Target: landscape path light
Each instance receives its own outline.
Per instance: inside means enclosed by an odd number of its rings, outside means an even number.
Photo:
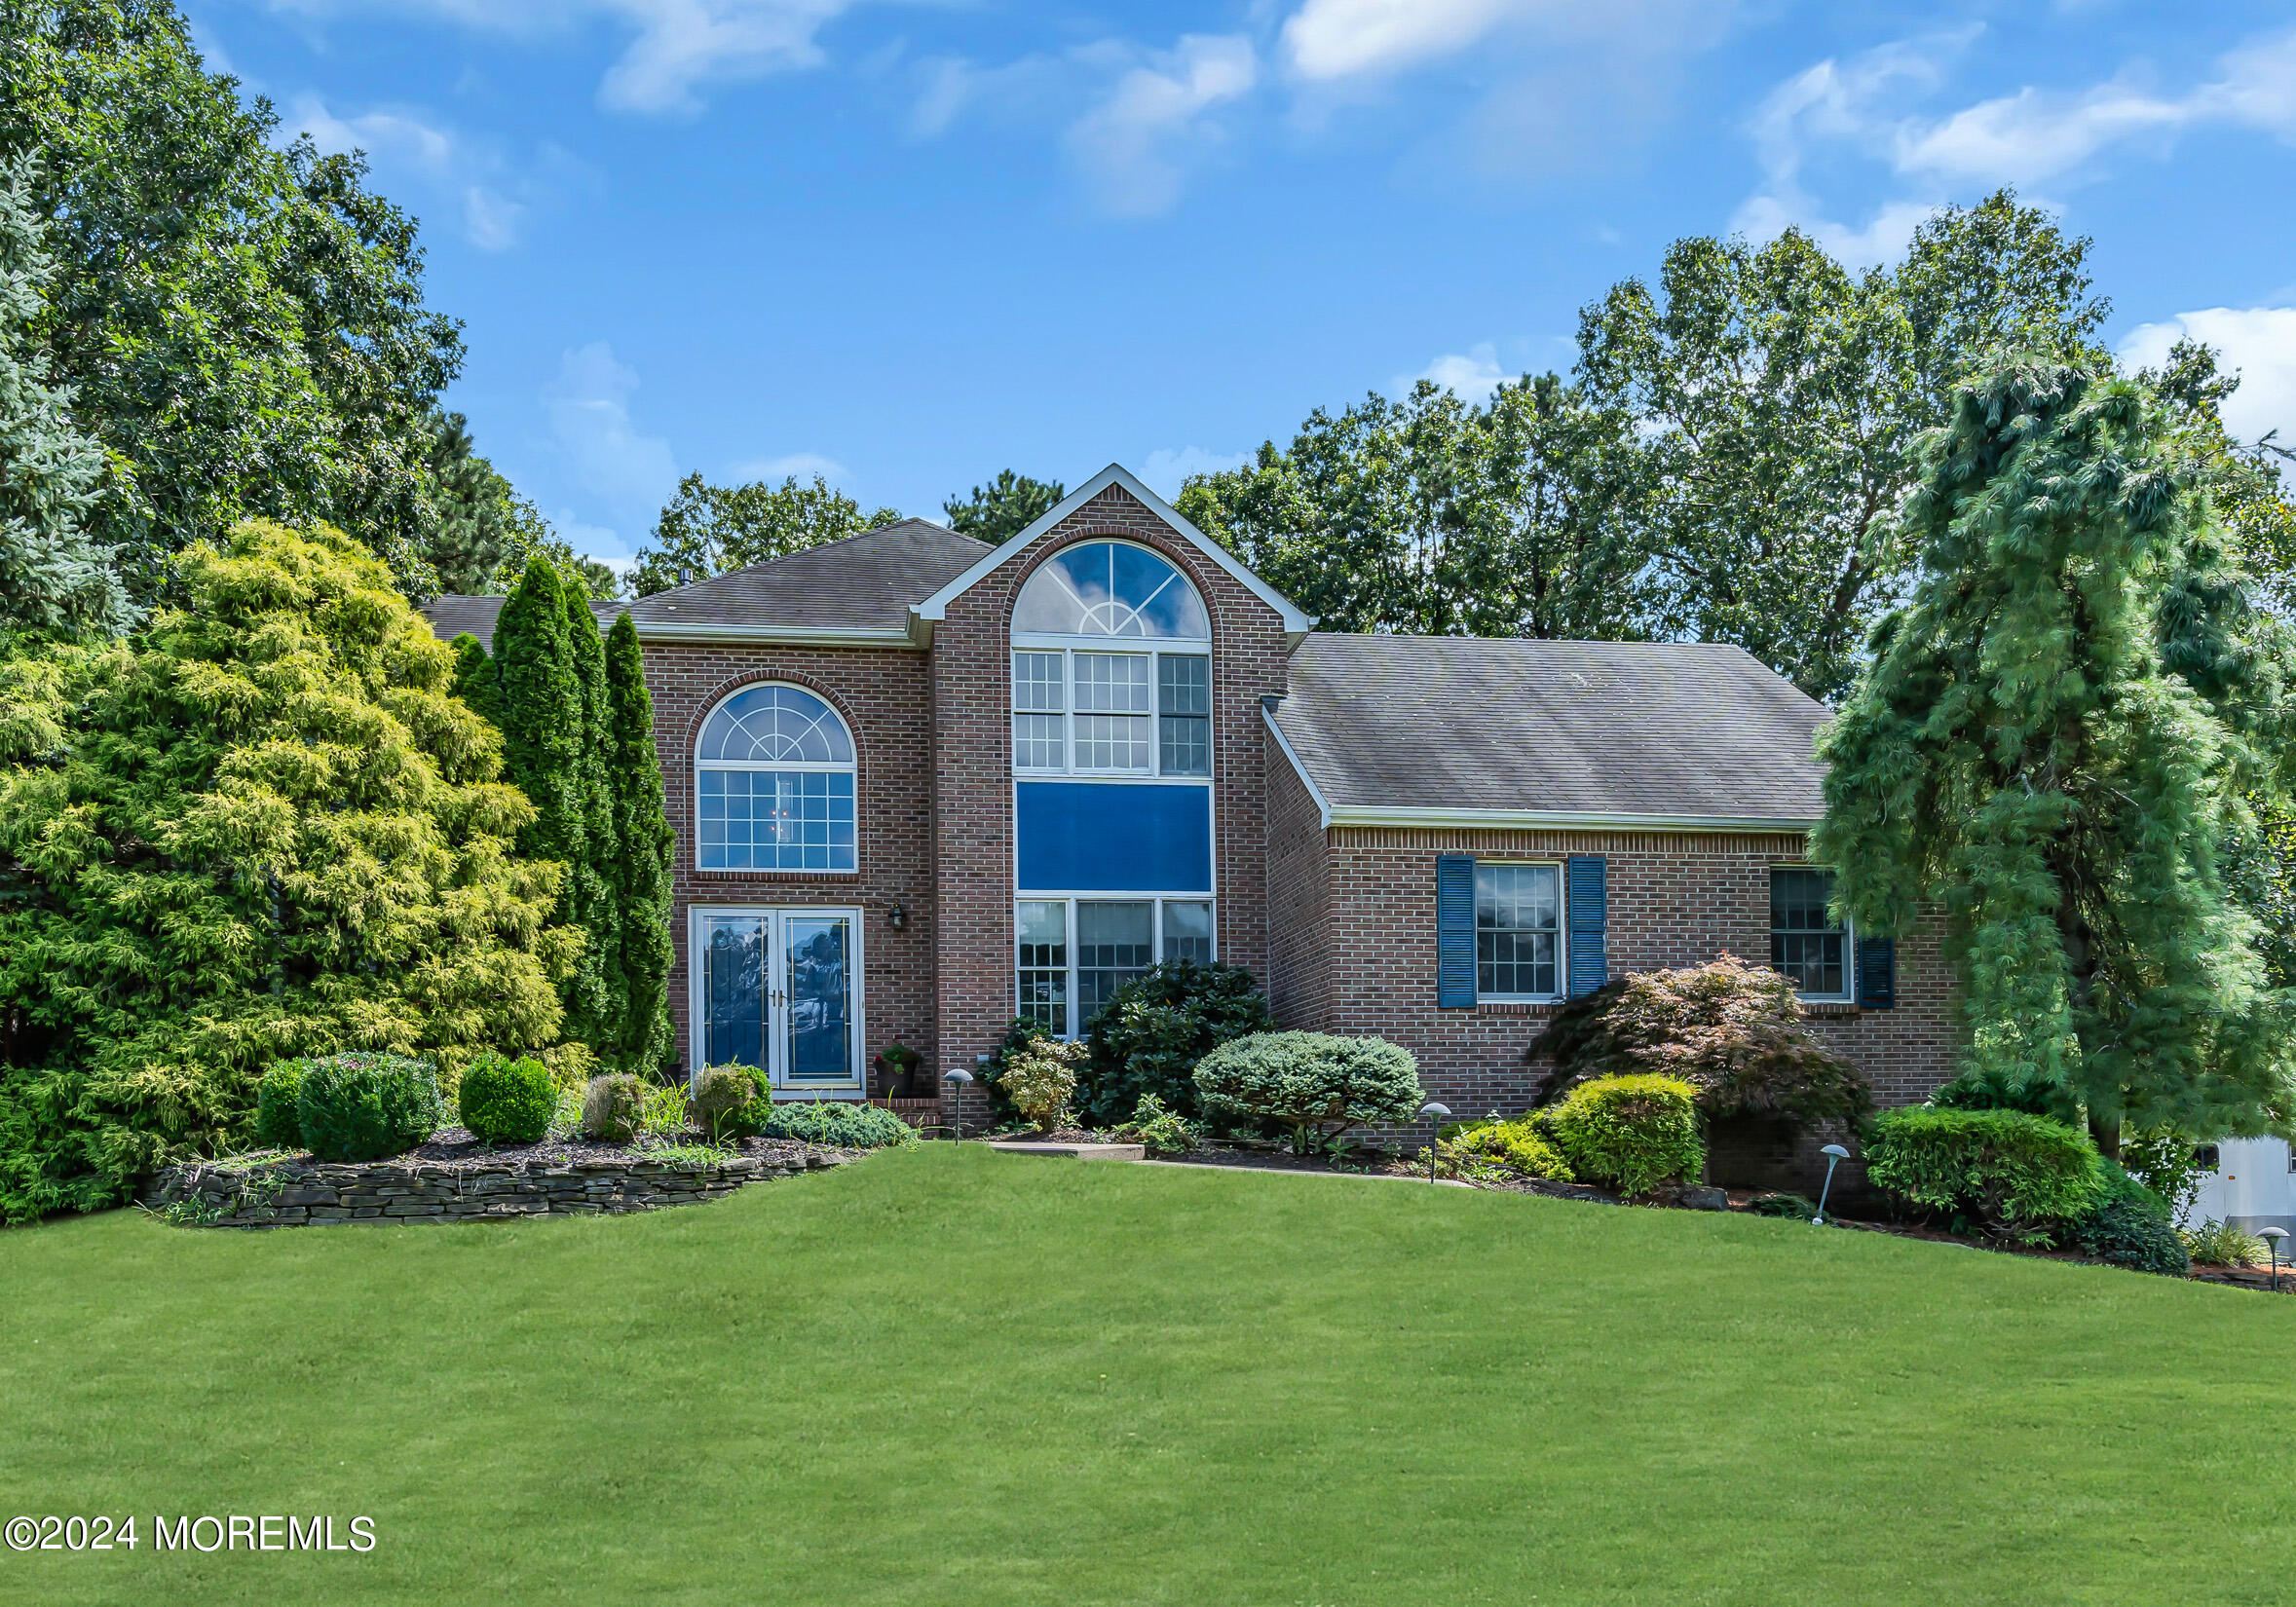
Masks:
[[[1433,1117],[1439,1121],[1449,1118],[1451,1113],[1448,1106],[1438,1102],[1428,1102],[1422,1106],[1419,1113],[1422,1118]],[[1436,1149],[1432,1140],[1428,1149],[1429,1159],[1429,1179],[1431,1184],[1436,1181]]]
[[[953,1068],[945,1073],[944,1082],[952,1086],[955,1107],[951,1125],[951,1130],[955,1138],[961,1140],[961,1103],[964,1088],[974,1081],[972,1073],[961,1068]]]
[[[1838,1144],[1826,1144],[1821,1152],[1828,1157],[1828,1166],[1823,1185],[1817,1214],[1813,1218],[1813,1225],[1824,1225],[1826,1206],[1834,1171],[1840,1160],[1849,1158],[1849,1150]]]
[[[2282,1241],[2288,1237],[2287,1230],[2276,1226],[2263,1229],[2260,1236],[2266,1240],[2272,1264],[2272,1287],[2276,1291],[2277,1288],[2277,1269],[2279,1264]]]

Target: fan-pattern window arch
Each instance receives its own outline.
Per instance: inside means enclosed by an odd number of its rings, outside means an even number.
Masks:
[[[702,869],[848,871],[856,869],[854,755],[851,738],[842,720],[821,698],[800,688],[776,684],[748,687],[723,701],[705,722],[697,748],[697,866]]]
[[[1020,633],[1097,637],[1210,640],[1209,620],[1194,589],[1173,566],[1147,548],[1116,542],[1089,542],[1064,549],[1043,563],[1023,587],[1011,627]]]

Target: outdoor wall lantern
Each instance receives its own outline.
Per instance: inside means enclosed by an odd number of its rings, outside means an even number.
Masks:
[[[1838,1144],[1828,1144],[1823,1147],[1822,1152],[1828,1157],[1828,1164],[1821,1194],[1817,1215],[1813,1218],[1813,1225],[1824,1225],[1826,1200],[1829,1193],[1831,1179],[1838,1162],[1849,1157],[1848,1149]]]
[[[887,910],[887,922],[894,931],[906,931],[909,919],[908,914],[903,906],[896,902]]]
[[[2276,1291],[2277,1288],[2277,1271],[2280,1260],[2282,1243],[2288,1236],[2287,1230],[2276,1226],[2263,1229],[2259,1235],[2267,1241],[2272,1263],[2272,1287]]]
[[[1451,1113],[1448,1106],[1438,1102],[1429,1102],[1423,1105],[1419,1113],[1422,1118],[1433,1117],[1439,1122],[1449,1117]],[[1436,1180],[1436,1150],[1432,1142],[1428,1148],[1429,1162],[1429,1180],[1432,1185]]]

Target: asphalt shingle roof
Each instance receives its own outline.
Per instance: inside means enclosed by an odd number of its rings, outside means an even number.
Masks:
[[[1705,644],[1598,643],[1316,633],[1307,637],[1291,659],[1289,695],[1270,704],[1279,729],[1325,799],[1334,805],[1492,809],[1743,819],[1815,820],[1822,812],[1822,767],[1812,756],[1813,735],[1829,711],[1739,648]]]
[[[649,624],[801,629],[903,629],[908,612],[991,550],[987,544],[919,518],[908,520],[625,603],[593,603],[602,629],[626,611],[644,633]],[[422,610],[443,640],[469,630],[489,646],[503,598],[440,597]]]

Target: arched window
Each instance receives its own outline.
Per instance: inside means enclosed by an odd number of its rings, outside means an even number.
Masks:
[[[697,865],[700,869],[843,871],[856,870],[854,753],[850,735],[837,714],[815,694],[786,684],[743,688],[721,703],[705,722],[697,747]]]
[[[1148,548],[1115,542],[1091,542],[1066,548],[1041,565],[1024,586],[1014,612],[1013,630],[1019,633],[1094,637],[1155,638],[1209,642],[1208,617],[1194,590],[1173,566]]]

